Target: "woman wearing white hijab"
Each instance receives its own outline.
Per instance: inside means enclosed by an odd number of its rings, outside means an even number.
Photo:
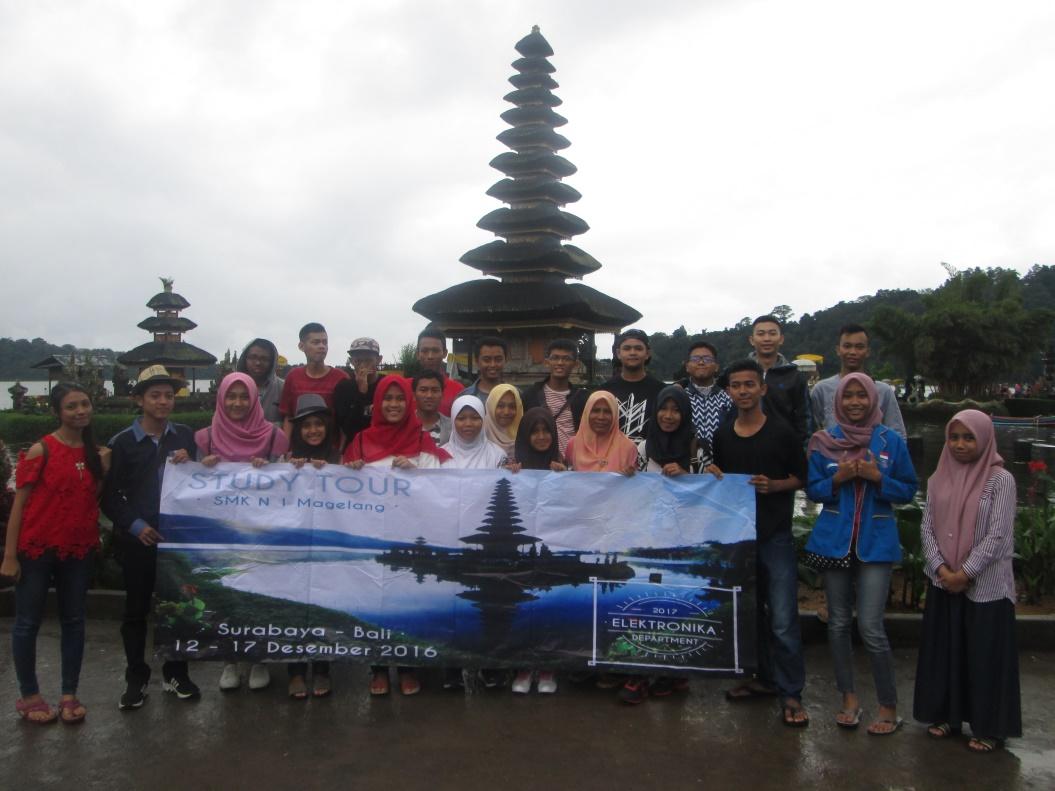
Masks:
[[[483,403],[478,397],[471,395],[460,395],[454,402],[451,409],[452,427],[450,440],[442,448],[453,457],[442,465],[446,468],[465,469],[495,469],[505,462],[507,455],[504,449],[488,439],[484,431],[485,410]]]

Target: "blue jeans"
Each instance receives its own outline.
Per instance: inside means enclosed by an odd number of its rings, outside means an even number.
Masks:
[[[763,684],[776,687],[781,699],[792,698],[800,701],[805,681],[805,671],[798,610],[798,563],[791,533],[780,532],[756,544],[757,573],[758,629],[758,678]]]
[[[47,552],[42,557],[34,559],[19,555],[21,574],[15,588],[16,602],[16,615],[12,635],[12,646],[16,673],[22,698],[40,693],[36,672],[36,639],[43,617],[48,590],[53,581],[56,589],[61,627],[61,658],[62,694],[76,694],[84,651],[86,599],[92,562],[91,556],[81,559],[74,558],[58,559],[53,552]]]
[[[837,687],[843,693],[855,693],[851,633],[854,605],[854,589],[856,584],[856,597],[858,630],[869,656],[879,705],[896,707],[897,697],[892,655],[884,626],[884,611],[889,592],[892,564],[855,562],[851,569],[828,570],[823,573],[829,612],[828,640],[834,667]]]

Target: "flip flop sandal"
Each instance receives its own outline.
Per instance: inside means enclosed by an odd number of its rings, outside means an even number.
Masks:
[[[18,713],[23,720],[33,724],[42,725],[53,723],[59,718],[54,709],[42,698],[41,698],[32,703],[27,703],[22,699],[17,700],[15,706]],[[50,716],[44,719],[33,719],[30,715],[38,712],[46,713]]]
[[[289,697],[295,700],[305,700],[308,696],[308,691],[303,677],[298,676],[290,680],[288,686],[288,693]]]
[[[995,751],[1000,746],[998,741],[993,739],[975,737],[969,740],[967,745],[969,750],[974,753],[979,754],[989,753]]]
[[[839,727],[850,730],[858,728],[863,711],[859,706],[856,710],[841,710],[836,716],[835,722]],[[849,719],[839,719],[839,715],[849,715]]]
[[[87,711],[83,705],[76,697],[72,699],[64,699],[60,701],[60,719],[65,724],[70,725],[83,723],[86,718]],[[85,709],[80,715],[73,714],[79,708]]]
[[[903,718],[897,716],[897,720],[881,719],[875,720],[869,728],[867,732],[871,735],[876,736],[890,736],[897,732],[902,726],[904,722]],[[891,729],[886,731],[876,731],[871,729],[871,727],[878,724],[889,724],[894,726]]]
[[[931,738],[940,739],[948,737],[953,734],[954,730],[950,724],[942,722],[934,724],[928,727],[927,732]]]
[[[312,693],[314,697],[319,698],[325,697],[330,695],[332,691],[330,677],[327,675],[316,675],[313,680],[313,689]]]
[[[795,728],[806,728],[809,724],[809,719],[808,714],[803,720],[796,720],[795,715],[799,712],[807,713],[802,705],[796,706],[783,705],[782,710],[781,721],[785,726]]]

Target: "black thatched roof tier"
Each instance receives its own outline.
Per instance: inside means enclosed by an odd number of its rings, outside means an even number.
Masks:
[[[529,73],[533,72],[550,74],[556,71],[555,67],[551,64],[543,57],[523,57],[515,61],[511,64],[513,68],[522,73]]]
[[[536,125],[512,127],[497,135],[496,139],[508,147],[519,152],[529,149],[544,149],[550,151],[555,151],[565,149],[571,145],[570,140],[549,128]]]
[[[557,278],[538,282],[522,283],[483,279],[463,283],[417,300],[412,309],[434,322],[446,331],[470,330],[480,328],[501,328],[547,326],[577,327],[598,332],[616,332],[640,319],[640,313],[624,303],[583,284],[568,284]]]
[[[589,254],[573,245],[561,245],[551,238],[529,242],[513,243],[497,240],[469,251],[460,258],[461,262],[480,270],[485,274],[498,276],[517,273],[544,272],[555,273],[568,277],[580,278],[600,268],[601,264]]]
[[[539,26],[533,25],[530,33],[515,44],[515,49],[522,55],[528,57],[539,57],[544,58],[553,56],[554,52],[551,46],[540,32]]]
[[[147,307],[154,310],[181,310],[190,306],[190,303],[180,294],[169,291],[165,291],[154,295],[147,303]]]
[[[186,318],[182,317],[150,316],[136,326],[152,333],[173,332],[180,333],[189,331],[197,327],[196,323]]]
[[[217,358],[208,352],[188,343],[182,342],[171,343],[149,342],[133,349],[118,357],[118,362],[124,365],[139,365],[156,364],[188,367],[213,365]]]
[[[559,88],[559,83],[548,74],[540,73],[532,73],[519,73],[513,75],[507,79],[514,87],[519,88],[538,87],[553,90]]]
[[[501,208],[493,210],[479,220],[477,226],[501,236],[507,236],[519,234],[550,234],[566,239],[586,232],[589,228],[588,224],[580,218],[562,210],[549,202],[527,208]]]
[[[519,126],[529,124],[542,124],[552,127],[558,127],[567,124],[567,119],[544,105],[530,105],[521,107],[513,107],[499,115],[501,119],[512,126]]]
[[[570,186],[547,177],[524,177],[515,179],[504,179],[496,182],[485,194],[506,203],[520,203],[530,201],[548,201],[556,205],[561,206],[578,201],[582,196],[577,190]]]
[[[521,153],[505,152],[492,159],[489,165],[508,176],[546,174],[559,179],[573,174],[578,170],[569,160],[546,151]]]
[[[515,547],[530,544],[537,543],[543,540],[536,537],[519,533],[507,536],[505,535],[493,535],[485,533],[476,533],[460,538],[459,540],[466,543],[483,545],[484,547],[493,546],[499,547],[504,546],[511,546]]]
[[[563,103],[561,99],[553,94],[547,89],[536,87],[529,87],[512,91],[503,97],[504,100],[516,105],[536,105],[552,107],[560,106]]]

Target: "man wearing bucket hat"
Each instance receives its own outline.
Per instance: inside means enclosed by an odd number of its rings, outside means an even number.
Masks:
[[[157,546],[164,538],[158,529],[162,478],[167,460],[172,457],[193,458],[196,444],[190,427],[169,421],[175,402],[175,394],[185,383],[171,375],[163,366],[155,365],[144,369],[132,391],[133,398],[142,413],[132,424],[111,439],[112,461],[101,502],[102,510],[113,521],[115,549],[122,566],[126,593],[121,633],[126,657],[126,688],[118,706],[123,710],[135,710],[144,704],[151,670],[145,659],[149,615],[155,582]],[[198,687],[189,679],[186,661],[168,661],[163,664],[163,689],[184,700],[199,697]]]
[[[353,378],[339,382],[334,391],[334,409],[337,426],[340,430],[345,444],[349,443],[360,431],[370,425],[373,397],[379,378],[378,368],[382,359],[378,342],[371,337],[360,337],[353,341],[348,350],[348,356],[353,372]]]

